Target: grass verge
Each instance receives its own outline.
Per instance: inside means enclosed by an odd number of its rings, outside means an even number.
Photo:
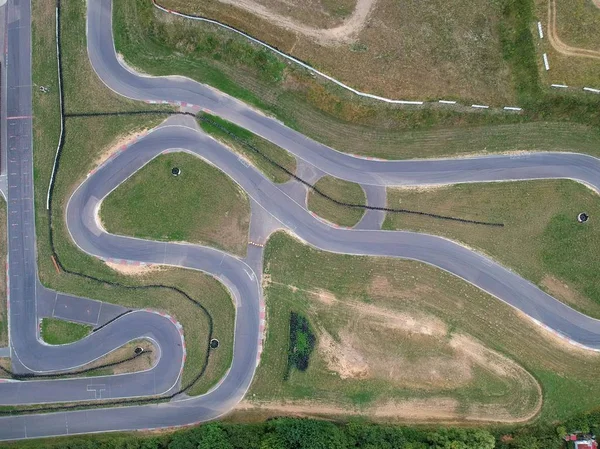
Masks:
[[[46,205],[46,194],[60,129],[56,66],[54,3],[37,0],[32,2],[33,54],[33,79],[36,84],[50,86],[50,93],[44,94],[35,90],[33,94],[34,116],[34,178],[39,277],[44,284],[57,290],[136,308],[147,307],[168,312],[182,323],[188,348],[188,355],[183,375],[183,385],[189,383],[203,370],[210,331],[209,317],[181,295],[166,289],[133,290],[112,286],[65,273],[57,274],[51,262]],[[118,274],[96,259],[85,255],[74,246],[65,227],[64,210],[70,194],[111,147],[119,144],[118,136],[134,133],[157,125],[165,117],[151,116],[110,117],[69,119],[66,126],[65,144],[55,186],[53,208],[54,241],[59,258],[66,268],[127,286],[140,286],[159,283],[179,287],[190,296],[199,300],[213,318],[213,337],[219,338],[223,350],[210,355],[204,376],[188,394],[198,394],[206,391],[223,376],[231,362],[235,311],[229,294],[221,284],[210,276],[181,269],[167,269],[140,276],[126,276]],[[88,62],[85,39],[85,2],[65,2],[62,6],[62,26],[65,103],[68,112],[151,110],[151,106],[121,98],[106,88],[96,76]]]
[[[75,342],[82,339],[91,333],[93,326],[63,320],[54,318],[43,318],[41,325],[41,337],[47,344],[56,345],[67,344]]]
[[[159,155],[113,191],[104,199],[100,212],[101,219],[107,231],[115,234],[128,235],[144,239],[193,242],[216,247],[241,256],[245,255],[248,237],[250,210],[247,196],[230,178],[218,169],[195,156],[185,153],[170,153],[165,155]],[[173,176],[172,171],[176,167],[182,172],[177,176]]]
[[[323,218],[331,222],[339,225],[351,227],[357,224],[364,214],[365,210],[360,208],[354,208],[338,204],[323,196],[311,189],[308,194],[307,201],[307,205],[308,209]],[[325,195],[338,201],[350,204],[366,205],[366,197],[364,192],[360,185],[326,175],[317,181],[314,187]]]
[[[499,228],[427,219],[418,216],[399,214],[388,214],[383,225],[383,229],[403,229],[440,235],[456,240],[487,254],[536,284],[560,300],[595,317],[600,317],[600,281],[597,275],[600,259],[595,252],[589,249],[600,247],[600,232],[597,221],[592,219],[584,224],[577,223],[577,214],[585,211],[592,217],[600,214],[600,202],[596,193],[582,185],[570,180],[541,180],[521,182],[461,184],[447,187],[424,189],[388,189],[388,207],[434,210],[438,213],[478,220],[504,223],[504,228]]]
[[[6,280],[6,270],[0,270],[0,347],[6,347],[8,344],[8,329],[7,306],[7,298],[6,293],[7,289]],[[7,254],[7,226],[6,203],[4,199],[0,199],[0,260],[6,260]]]
[[[600,400],[589,393],[600,386],[595,370],[600,366],[600,355],[575,348],[542,329],[505,304],[447,273],[421,263],[396,259],[349,256],[322,252],[301,244],[283,233],[277,233],[267,243],[265,255],[265,287],[268,321],[267,337],[260,365],[248,396],[250,403],[259,408],[278,406],[278,414],[294,413],[332,415],[364,414],[374,419],[405,419],[413,422],[423,420],[434,412],[451,411],[443,419],[447,421],[489,416],[494,420],[509,420],[533,410],[539,395],[521,369],[529,371],[541,385],[544,398],[540,417],[542,422],[549,422],[600,406]],[[317,347],[306,372],[293,371],[288,382],[282,380],[286,367],[290,311],[307,314],[317,331]],[[484,370],[474,361],[466,372],[458,369],[457,361],[470,358],[460,356],[460,343],[471,340],[481,343],[473,354],[485,354]],[[364,377],[341,377],[339,363],[330,364],[335,358],[352,360],[349,366],[361,367],[361,358],[348,359],[349,349],[363,358]],[[515,375],[510,382],[493,371],[496,362]],[[443,380],[448,373],[449,382],[436,382],[435,371]],[[405,370],[398,369],[398,362],[406,360]],[[333,357],[327,355],[327,347],[333,347]],[[294,408],[295,404],[310,405],[304,409]]]
[[[530,28],[532,18],[530,0],[502,0],[502,53],[511,69],[514,88],[526,112],[520,114],[474,113],[435,107],[393,107],[372,101],[358,99],[342,90],[317,80],[303,71],[290,66],[280,70],[276,63],[258,64],[262,50],[235,36],[211,25],[194,23],[157,12],[149,2],[137,0],[129,2],[119,2],[114,5],[114,29],[116,46],[130,64],[154,75],[180,74],[203,82],[276,116],[290,126],[315,139],[341,151],[390,159],[420,158],[520,150],[575,151],[600,155],[600,109],[595,96],[581,97],[563,96],[540,89]],[[235,58],[239,48],[247,57]]]
[[[238,126],[219,117],[206,113],[202,113],[198,121],[200,126],[204,131],[217,139],[242,156],[249,159],[254,166],[264,173],[266,177],[277,183],[284,183],[290,180],[291,176],[283,170],[275,165],[276,164],[284,168],[291,173],[295,173],[296,167],[296,159],[286,151],[266,140]],[[257,151],[253,151],[250,147],[254,147]]]

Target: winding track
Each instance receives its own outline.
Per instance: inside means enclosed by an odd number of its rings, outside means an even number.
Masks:
[[[138,169],[164,151],[188,151],[211,162],[237,182],[253,200],[253,225],[264,228],[263,237],[275,228],[262,222],[266,214],[316,248],[340,253],[399,257],[421,261],[451,272],[522,311],[569,339],[591,348],[600,349],[600,322],[574,311],[500,265],[479,254],[444,238],[408,232],[336,229],[314,218],[299,198],[303,188],[294,181],[282,186],[275,185],[229,150],[202,133],[188,119],[177,117],[169,120],[96,171],[75,192],[67,205],[67,226],[75,243],[84,251],[96,257],[125,259],[151,263],[163,263],[204,271],[220,279],[235,297],[237,311],[233,364],[217,389],[200,397],[176,400],[163,404],[0,418],[0,439],[13,439],[90,432],[176,426],[214,419],[231,409],[245,394],[254,374],[258,352],[260,283],[262,251],[254,248],[250,259],[242,260],[217,250],[196,245],[155,242],[107,234],[96,221],[97,210],[103,198]],[[127,315],[76,344],[50,348],[37,341],[37,305],[51,294],[37,280],[32,190],[30,22],[29,1],[8,0],[7,108],[8,118],[8,177],[10,320],[12,355],[22,370],[49,371],[64,370],[90,361],[134,338],[151,337],[161,349],[158,364],[148,372],[98,378],[51,381],[8,382],[0,384],[0,404],[82,400],[97,397],[99,389],[91,386],[104,385],[104,396],[117,397],[158,394],[175,389],[183,356],[179,333],[168,319],[143,310]],[[447,183],[569,177],[600,191],[600,161],[587,155],[561,153],[534,153],[516,157],[507,156],[421,161],[369,161],[342,154],[311,140],[216,90],[182,77],[155,78],[136,75],[119,64],[112,43],[111,0],[89,0],[88,5],[88,53],[94,69],[107,86],[123,96],[146,101],[176,101],[194,104],[253,131],[294,154],[303,162],[335,176],[375,188],[390,185]],[[64,296],[75,303],[85,300]],[[150,382],[160,382],[157,389]]]

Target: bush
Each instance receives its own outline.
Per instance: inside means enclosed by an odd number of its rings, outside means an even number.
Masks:
[[[288,378],[293,367],[301,371],[305,371],[308,367],[310,357],[315,345],[316,339],[311,329],[307,318],[294,312],[290,313],[290,341],[288,353],[288,363],[284,379]]]

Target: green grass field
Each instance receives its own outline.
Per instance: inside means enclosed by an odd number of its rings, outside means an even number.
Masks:
[[[308,192],[307,205],[308,209],[325,219],[336,224],[350,227],[356,225],[360,220],[364,214],[364,209],[347,207],[336,203],[321,195],[312,190]],[[366,197],[364,192],[360,185],[329,176],[325,176],[318,180],[314,187],[324,194],[333,199],[351,204],[366,205]]]
[[[319,81],[302,71],[289,66],[284,69],[258,48],[216,27],[177,19],[157,13],[149,2],[138,0],[114,4],[115,45],[131,65],[156,75],[181,74],[203,82],[276,116],[290,126],[315,139],[341,151],[391,159],[419,158],[521,150],[574,151],[600,155],[600,109],[597,97],[562,96],[541,89],[534,45],[529,28],[533,20],[530,0],[503,1],[503,19],[500,25],[503,55],[511,68],[515,92],[526,111],[519,115],[487,113],[467,113],[438,108],[391,107],[374,102],[358,100],[349,94]],[[263,56],[269,59],[268,63],[261,63]],[[243,59],[235,56],[240,52],[244,54]]]
[[[348,412],[357,411],[375,417],[377,408],[387,406],[391,399],[401,401],[410,398],[435,399],[441,410],[446,405],[442,398],[458,400],[457,414],[463,418],[476,410],[482,415],[489,412],[497,418],[510,419],[511,412],[516,415],[531,409],[537,394],[527,382],[506,382],[488,370],[481,371],[475,365],[471,383],[461,386],[457,380],[433,389],[429,383],[431,373],[423,371],[417,379],[406,378],[405,371],[392,370],[404,357],[419,368],[419,358],[426,358],[434,366],[435,357],[442,358],[441,370],[447,374],[459,356],[453,339],[463,335],[471,337],[529,371],[542,386],[543,402],[540,418],[542,423],[571,416],[576,413],[600,406],[599,398],[589,394],[600,386],[595,370],[600,364],[600,356],[595,353],[576,349],[554,337],[510,307],[449,274],[420,263],[395,259],[338,255],[315,250],[279,232],[267,243],[265,260],[267,317],[267,338],[260,366],[248,396],[250,402],[267,410],[270,405],[282,406],[284,399],[290,406],[297,402],[309,405],[304,414],[325,414],[340,407]],[[309,368],[305,373],[293,372],[288,382],[282,381],[286,365],[290,310],[307,314],[318,334],[317,348],[323,344],[323,336],[338,349],[335,353],[341,359],[346,353],[347,329],[357,338],[351,344],[368,362],[371,375],[363,378],[342,378],[331,369],[321,349],[312,354]],[[409,410],[414,422],[420,411],[421,404]],[[391,329],[384,323],[391,316],[396,327]],[[438,339],[434,338],[440,330],[447,332]]]
[[[291,177],[290,173],[295,173],[296,167],[296,160],[291,154],[268,141],[242,128],[216,116],[205,113],[202,113],[198,121],[203,130],[217,139],[242,156],[250,160],[252,164],[264,173],[268,178],[277,183],[283,183],[289,181]],[[255,148],[258,151],[253,151],[251,147]]]
[[[241,256],[245,255],[247,245],[250,208],[246,194],[226,175],[218,169],[195,156],[185,153],[169,153],[155,158],[107,196],[103,201],[100,212],[101,219],[108,232],[154,240],[183,241],[216,247]],[[171,171],[175,166],[182,171],[179,176],[173,176]]]
[[[600,234],[598,223],[592,219],[582,225],[576,221],[578,213],[585,211],[592,217],[600,214],[600,202],[596,193],[582,185],[570,180],[542,180],[538,181],[464,184],[430,189],[388,189],[388,206],[426,211],[468,219],[504,223],[504,228],[489,227],[401,214],[388,214],[383,229],[404,229],[441,235],[463,243],[490,256],[541,287],[559,299],[593,316],[600,317],[600,282],[597,275],[600,259],[592,249],[600,246]]]
[[[208,345],[209,317],[179,294],[167,289],[133,290],[110,286],[65,273],[57,274],[50,258],[51,252],[48,239],[48,222],[46,208],[46,194],[60,129],[56,68],[54,3],[37,0],[32,3],[33,31],[33,79],[36,84],[50,86],[50,93],[46,94],[34,90],[34,177],[39,276],[44,284],[56,290],[136,308],[148,307],[168,312],[182,323],[188,347],[188,355],[183,375],[183,385],[189,384],[203,368]],[[198,394],[205,392],[221,378],[231,363],[235,311],[229,294],[218,281],[201,273],[178,269],[155,271],[135,277],[118,274],[100,261],[84,254],[74,246],[65,227],[63,212],[70,194],[104,155],[107,149],[118,143],[119,137],[156,126],[167,116],[112,117],[69,119],[66,128],[65,144],[61,161],[62,170],[57,173],[53,204],[54,243],[61,263],[68,269],[126,285],[164,284],[177,286],[204,305],[213,317],[213,335],[221,341],[222,350],[211,353],[204,377],[187,393]],[[148,105],[120,98],[106,88],[96,76],[89,64],[85,44],[85,3],[65,2],[62,6],[62,28],[66,112],[117,111],[153,109]]]
[[[43,318],[41,328],[41,338],[47,343],[53,345],[58,345],[71,343],[80,340],[90,334],[93,328],[89,325],[72,322],[54,318]]]

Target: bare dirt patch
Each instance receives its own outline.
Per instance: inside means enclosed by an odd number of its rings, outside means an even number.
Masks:
[[[107,355],[89,364],[82,367],[81,369],[93,369],[108,364],[122,361],[128,359],[134,355],[134,351],[136,347],[141,347],[144,351],[141,355],[132,360],[120,363],[114,367],[106,368],[111,372],[98,372],[103,375],[110,374],[118,374],[135,372],[150,369],[156,362],[156,358],[158,354],[155,347],[150,341],[141,339],[133,341],[119,348]]]
[[[216,19],[239,28],[297,58],[307,61],[320,70],[359,90],[390,98],[423,100],[430,98],[460,97],[490,104],[509,104],[515,101],[508,66],[502,57],[498,31],[501,14],[501,5],[481,0],[469,1],[461,0],[450,8],[440,0],[399,3],[395,0],[359,0],[351,15],[336,27],[326,29],[307,26],[302,19],[290,19],[296,11],[305,10],[304,2],[296,2],[286,14],[274,10],[272,3],[266,4],[258,0],[199,2],[188,0],[165,0],[167,7]],[[322,105],[329,95],[311,87],[310,97],[319,97],[316,102]]]
[[[542,280],[540,284],[549,294],[567,303],[582,310],[588,310],[593,303],[591,300],[581,295],[566,284],[553,276],[546,275]]]
[[[362,354],[353,347],[347,335],[343,336],[340,343],[336,342],[326,331],[319,332],[319,350],[326,361],[328,367],[331,371],[335,371],[339,375],[341,379],[353,378],[358,379],[369,377],[369,365]]]
[[[322,45],[335,45],[349,41],[358,33],[362,30],[374,5],[377,0],[358,0],[355,8],[351,15],[339,25],[333,28],[327,29],[311,27],[301,23],[287,16],[277,13],[255,1],[251,0],[219,0],[223,3],[232,5],[246,10],[258,16],[267,21],[290,31],[301,34],[314,40]]]
[[[122,274],[133,276],[138,276],[145,275],[152,272],[161,271],[165,270],[166,268],[160,265],[136,265],[124,264],[109,262],[105,262],[105,264],[114,270]]]
[[[148,132],[148,128],[144,128],[124,135],[119,136],[116,140],[111,143],[97,158],[92,165],[95,167],[99,166],[120,150],[123,146],[128,144],[139,138],[141,136]]]
[[[548,16],[549,40],[553,48],[560,53],[569,56],[582,57],[596,59],[600,59],[600,51],[570,46],[566,44],[559,38],[557,30],[556,19],[557,15],[556,10],[556,0],[548,0]],[[598,5],[596,2],[600,1],[600,0],[594,0],[596,5]]]
[[[401,401],[388,401],[366,408],[343,407],[329,404],[325,404],[315,401],[271,402],[255,402],[246,400],[237,405],[236,410],[257,410],[268,411],[274,414],[282,414],[302,417],[319,416],[355,416],[359,415],[376,417],[380,419],[397,421],[408,420],[412,422],[424,422],[433,420],[452,421],[459,420],[460,416],[458,409],[459,405],[458,401],[452,398],[438,397],[439,398],[413,399]]]

